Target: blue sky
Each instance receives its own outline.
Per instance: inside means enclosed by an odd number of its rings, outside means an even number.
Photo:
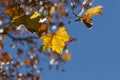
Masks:
[[[46,67],[45,65],[46,70],[45,68],[44,71],[41,72],[41,80],[120,80],[120,63],[119,65],[120,57],[120,36],[119,38],[120,32],[120,26],[119,21],[120,15],[120,11],[118,8],[120,7],[119,2],[120,4],[120,0],[111,1],[105,0],[95,0],[94,6],[99,5],[103,5],[103,15],[101,16],[97,16],[93,17],[94,27],[90,30],[83,24],[77,23],[73,23],[69,25],[67,25],[68,31],[68,32],[71,36],[72,37],[77,38],[77,42],[73,42],[69,45],[69,49],[72,54],[72,58],[70,62],[63,66],[61,67],[65,68],[66,72],[56,71],[55,69],[51,70],[47,69],[47,65]]]
[[[64,66],[66,70],[65,74],[59,71],[51,70],[53,71],[46,70],[41,73],[41,79],[44,80],[120,80],[120,39],[120,11],[118,8],[120,7],[119,2],[120,4],[120,0],[111,1],[105,0],[95,0],[94,6],[95,5],[103,5],[103,15],[101,16],[97,16],[93,17],[94,24],[94,28],[92,30],[88,30],[85,26],[84,24],[76,23],[72,23],[72,24],[67,26],[68,28],[69,26],[68,31],[71,36],[76,38],[79,40],[76,42],[74,42],[69,45],[69,48],[72,54],[72,60]]]

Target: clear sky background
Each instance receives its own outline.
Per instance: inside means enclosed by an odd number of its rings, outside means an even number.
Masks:
[[[67,25],[68,31],[71,36],[72,37],[77,38],[77,42],[73,42],[68,46],[70,51],[72,54],[72,58],[70,62],[62,66],[66,71],[66,72],[57,71],[56,72],[55,67],[51,70],[49,70],[46,66],[44,70],[44,71],[41,72],[41,80],[120,80],[120,8],[120,0],[95,0],[94,6],[99,5],[103,5],[103,15],[101,16],[97,16],[93,17],[94,27],[90,30],[83,24],[77,23],[73,23],[69,25]],[[6,43],[8,46],[9,41]],[[25,70],[24,71],[25,73]]]
[[[85,26],[84,24],[76,23],[71,23],[73,24],[66,26],[68,27],[68,31],[71,36],[76,38],[79,40],[76,42],[72,42],[69,46],[70,51],[72,54],[72,60],[64,66],[66,70],[66,72],[64,73],[55,70],[49,71],[51,70],[44,70],[41,74],[41,79],[44,80],[120,80],[120,8],[120,0],[95,0],[94,6],[99,5],[103,5],[103,15],[101,16],[97,16],[93,17],[94,24],[94,28],[92,30],[88,30]]]

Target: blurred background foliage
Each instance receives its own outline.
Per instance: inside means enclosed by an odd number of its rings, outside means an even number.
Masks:
[[[60,65],[63,65],[68,61],[71,59],[71,54],[68,48],[69,42],[65,44],[62,55],[57,54],[59,53],[54,52],[50,49],[44,52],[45,53],[41,52],[42,45],[42,41],[38,39],[44,34],[54,34],[56,30],[57,30],[62,27],[67,27],[70,23],[74,22],[80,18],[84,11],[92,7],[93,0],[0,0],[0,79],[5,80],[25,80],[29,79],[36,80],[40,80],[40,72],[45,69],[41,66],[42,64],[40,63],[47,63],[48,68],[52,70],[52,66],[56,66],[56,70],[60,70],[65,73],[65,69]],[[76,39],[72,38],[72,41],[76,41]]]

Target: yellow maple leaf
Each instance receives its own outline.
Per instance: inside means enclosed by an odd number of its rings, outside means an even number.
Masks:
[[[90,28],[93,26],[92,19],[91,19],[94,15],[98,15],[98,14],[102,15],[102,8],[104,8],[100,5],[99,5],[95,7],[93,7],[87,10],[84,14],[79,20],[80,22],[84,22],[87,27]]]
[[[69,35],[67,34],[66,29],[67,28],[62,27],[60,28],[59,28],[57,32],[52,34],[46,34],[44,35],[39,39],[43,40],[43,44],[42,49],[43,52],[50,48],[52,48],[52,52],[53,51],[61,55],[62,53],[63,48],[65,47],[65,43],[70,41],[71,39]]]

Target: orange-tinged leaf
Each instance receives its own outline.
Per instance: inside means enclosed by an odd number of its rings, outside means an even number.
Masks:
[[[54,59],[54,54],[52,52],[50,55],[50,59]]]
[[[42,51],[46,51],[47,49],[52,48],[52,52],[53,51],[61,55],[62,53],[63,48],[64,50],[65,44],[65,43],[70,41],[71,39],[69,35],[67,33],[66,28],[62,27],[61,28],[60,27],[56,33],[43,35],[40,39],[44,41],[43,42]]]
[[[43,32],[46,32],[47,34],[48,29],[48,25],[44,23],[41,23],[39,28],[38,29],[37,33],[38,35],[42,35]]]
[[[93,26],[92,19],[91,19],[94,15],[98,15],[98,14],[102,15],[102,8],[104,8],[100,5],[98,5],[98,6],[90,8],[91,9],[88,9],[80,19],[80,22],[84,22],[87,27],[90,28]]]
[[[53,20],[52,16],[48,16],[47,19],[50,24],[51,22],[52,24]]]
[[[4,62],[5,63],[12,60],[11,56],[6,53],[3,53],[2,56],[1,62]]]
[[[29,65],[31,61],[29,60],[31,59],[26,58],[28,59],[25,59],[24,63],[25,65]]]
[[[65,14],[65,9],[62,7],[60,7],[59,9],[60,11],[60,13],[63,17]]]
[[[63,59],[66,63],[66,61],[70,61],[71,59],[71,54],[70,53],[66,53],[66,54],[62,56]]]
[[[38,31],[39,32],[43,30],[47,30],[48,27],[47,24],[42,23],[39,28]]]

